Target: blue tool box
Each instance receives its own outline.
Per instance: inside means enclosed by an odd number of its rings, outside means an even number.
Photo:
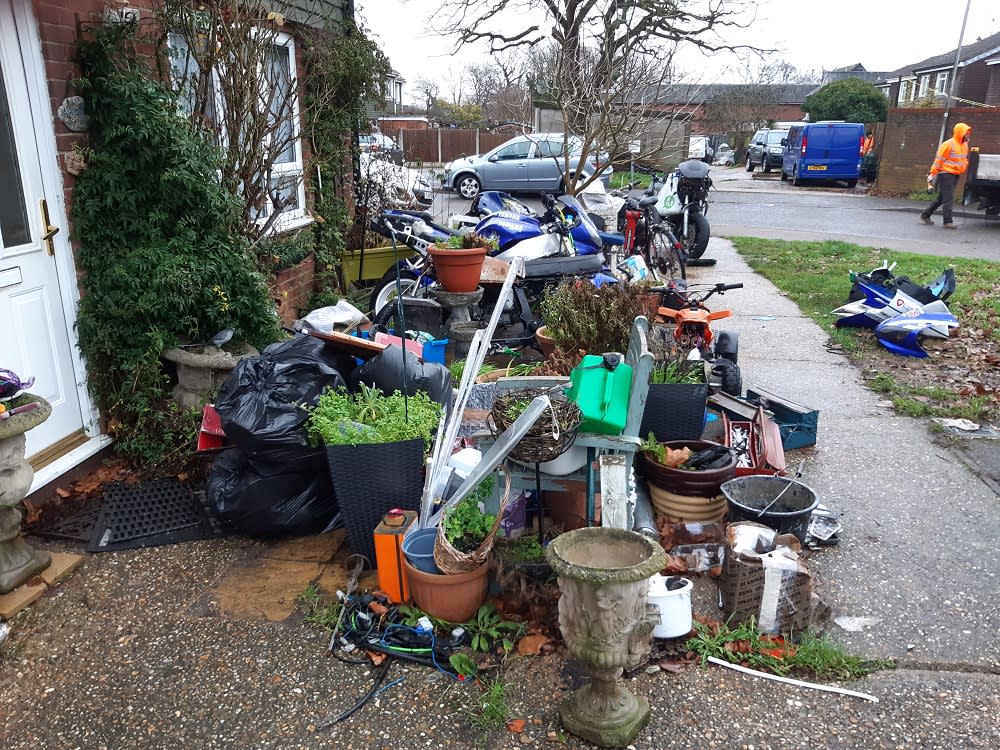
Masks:
[[[788,400],[761,388],[752,389],[748,388],[746,392],[747,401],[758,404],[766,411],[773,415],[772,419],[779,427],[783,449],[788,450],[814,445],[817,441],[817,432],[819,411]]]

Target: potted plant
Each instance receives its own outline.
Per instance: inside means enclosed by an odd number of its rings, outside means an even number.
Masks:
[[[430,246],[428,250],[433,261],[438,281],[445,291],[459,293],[475,292],[478,287],[483,264],[487,254],[498,249],[497,241],[491,237],[486,237],[474,232],[450,237],[445,243]]]
[[[384,514],[393,508],[418,510],[422,492],[424,462],[441,418],[442,407],[422,391],[405,398],[399,391],[387,397],[376,388],[361,384],[357,394],[350,394],[344,388],[326,390],[309,414],[308,431],[312,444],[324,447],[336,498],[352,549],[375,561],[373,531]]]
[[[644,435],[652,434],[658,441],[689,440],[699,439],[703,434],[709,389],[703,360],[690,361],[675,355],[659,360],[652,371],[639,434]]]
[[[640,315],[651,315],[656,311],[647,292],[643,287],[625,284],[606,284],[598,288],[588,281],[567,280],[546,289],[541,300],[541,314],[546,324],[535,333],[544,350],[544,338],[550,338],[556,351],[556,359],[568,359],[570,369],[576,365],[585,353],[627,352],[633,321]]]
[[[650,498],[655,511],[672,521],[709,522],[721,520],[727,509],[726,501],[720,490],[722,484],[735,476],[736,458],[732,450],[717,443],[701,440],[680,440],[660,442],[650,433],[640,447],[641,466],[649,487]]]

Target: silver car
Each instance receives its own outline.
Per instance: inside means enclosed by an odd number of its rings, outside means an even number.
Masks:
[[[562,171],[565,155],[569,154],[569,176],[587,180],[598,169],[592,156],[582,165],[579,156],[582,150],[580,139],[571,136],[568,140],[562,133],[539,133],[515,137],[486,153],[457,159],[446,166],[443,186],[454,189],[465,198],[471,199],[482,190],[498,190],[510,192],[566,192]],[[613,172],[612,165],[608,164],[600,170],[599,180],[607,187]]]

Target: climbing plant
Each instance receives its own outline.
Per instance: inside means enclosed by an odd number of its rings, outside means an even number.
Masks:
[[[220,185],[217,175],[220,153],[180,115],[174,91],[151,77],[147,68],[130,50],[127,28],[103,27],[79,46],[84,77],[78,82],[90,119],[88,165],[75,184],[72,216],[80,268],[84,272],[78,322],[80,349],[87,360],[89,384],[122,456],[152,469],[188,434],[174,429],[180,419],[192,420],[169,405],[168,380],[160,360],[161,351],[183,339],[203,343],[221,329],[232,327],[237,337],[259,346],[278,338],[274,306],[241,226],[239,199]]]

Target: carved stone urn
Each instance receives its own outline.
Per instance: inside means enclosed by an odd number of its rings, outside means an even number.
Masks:
[[[560,629],[571,654],[582,662],[591,677],[591,683],[577,690],[560,708],[561,723],[567,731],[602,747],[624,747],[634,739],[650,717],[649,700],[636,696],[617,683],[624,667],[638,664],[651,648],[652,626],[647,617],[646,604],[649,578],[666,565],[666,556],[659,543],[632,531],[607,527],[587,527],[564,533],[551,542],[546,550],[546,556],[557,577],[562,595],[558,605]]]
[[[11,413],[9,417],[0,421],[0,594],[7,593],[46,569],[52,560],[48,553],[33,550],[21,537],[20,528],[23,517],[23,507],[20,503],[26,497],[34,476],[33,469],[25,459],[25,432],[45,421],[51,415],[51,405],[41,397],[26,393],[16,398],[19,404],[39,403],[37,408],[19,413]]]
[[[247,342],[231,342],[220,347],[209,344],[193,346],[185,345],[170,348],[162,352],[163,358],[176,364],[178,382],[173,391],[173,397],[182,408],[200,408],[211,399],[239,361],[247,357],[257,356],[259,352]]]

